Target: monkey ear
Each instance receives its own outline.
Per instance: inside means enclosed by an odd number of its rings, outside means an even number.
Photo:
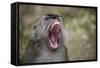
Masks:
[[[46,16],[42,16],[40,19],[39,18],[35,24],[34,23],[33,29],[37,29],[36,28],[40,23],[41,25],[41,21],[43,21],[45,17]]]
[[[35,25],[34,24],[33,29],[36,29],[37,25]]]
[[[39,23],[37,23],[33,25],[33,29],[36,29]]]

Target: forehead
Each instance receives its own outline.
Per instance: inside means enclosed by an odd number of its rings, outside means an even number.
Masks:
[[[60,17],[58,15],[54,14],[45,14],[49,17]]]

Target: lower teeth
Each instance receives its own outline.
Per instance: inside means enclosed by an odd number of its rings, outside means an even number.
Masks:
[[[57,41],[54,43],[53,44],[49,38],[50,46],[53,48],[57,48]]]
[[[54,36],[51,36],[52,43],[53,42],[55,42],[55,40]]]

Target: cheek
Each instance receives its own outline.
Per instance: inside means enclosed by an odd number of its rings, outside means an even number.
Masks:
[[[44,38],[48,38],[48,32],[44,32],[43,35]]]

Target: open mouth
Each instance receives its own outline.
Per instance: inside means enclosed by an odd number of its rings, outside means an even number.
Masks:
[[[58,45],[61,31],[60,22],[56,20],[54,21],[50,24],[50,26],[48,30],[49,34],[48,35],[49,47],[53,49],[57,49],[59,45]]]

